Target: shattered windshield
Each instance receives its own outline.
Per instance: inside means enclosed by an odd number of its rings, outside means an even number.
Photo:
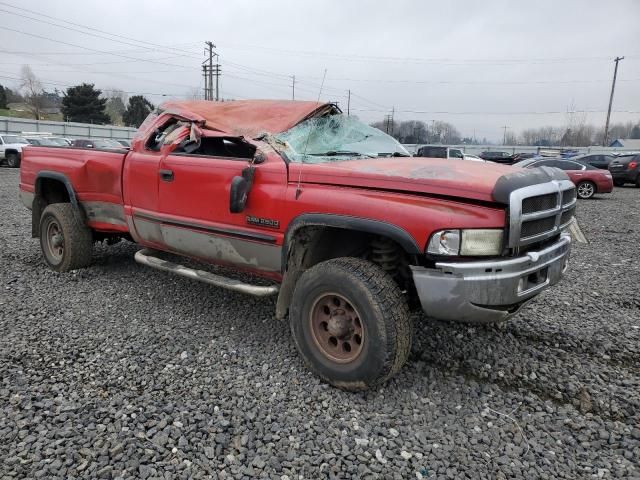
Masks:
[[[356,158],[367,158],[393,156],[410,156],[406,149],[392,137],[375,128],[365,124],[356,118],[339,114],[309,119],[286,131],[274,136],[280,143],[280,153],[284,154],[288,160],[299,163],[322,163],[348,160]]]

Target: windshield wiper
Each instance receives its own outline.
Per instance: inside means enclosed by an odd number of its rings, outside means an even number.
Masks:
[[[411,157],[411,155],[405,153],[394,151],[396,152],[391,153],[387,152],[380,152],[378,153],[378,157]]]
[[[337,150],[335,151],[330,151],[322,153],[314,153],[308,154],[314,156],[339,156],[343,155],[348,156],[346,155],[355,156],[365,156],[371,158],[375,158],[375,156],[361,152],[344,150]]]

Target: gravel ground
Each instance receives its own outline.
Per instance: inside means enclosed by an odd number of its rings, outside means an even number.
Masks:
[[[505,327],[474,327],[418,320],[412,356],[401,374],[377,391],[351,395],[323,384],[307,371],[296,353],[286,324],[273,319],[274,301],[253,299],[138,266],[132,258],[137,246],[126,242],[96,249],[93,268],[59,275],[44,267],[37,241],[30,238],[30,215],[17,201],[17,171],[0,168],[0,478],[306,478],[640,478],[640,265],[637,260],[640,237],[639,189],[624,188],[579,205],[578,218],[590,244],[575,245],[570,270],[561,285],[541,295]]]

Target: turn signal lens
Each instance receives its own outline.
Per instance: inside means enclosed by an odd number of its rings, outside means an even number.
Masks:
[[[433,234],[429,242],[427,249],[428,253],[439,255],[459,255],[460,247],[460,230],[442,230],[444,231],[439,231]]]
[[[628,165],[628,169],[630,170],[635,169],[638,164],[638,162],[634,160],[635,161],[631,161]]]

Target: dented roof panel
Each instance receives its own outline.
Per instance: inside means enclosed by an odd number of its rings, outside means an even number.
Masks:
[[[161,104],[160,110],[192,120],[204,122],[204,128],[219,131],[232,135],[253,138],[263,133],[275,134],[286,131],[300,122],[315,115],[319,115],[336,107],[323,102],[278,100],[244,100],[224,102],[200,101],[192,101],[172,101]]]

